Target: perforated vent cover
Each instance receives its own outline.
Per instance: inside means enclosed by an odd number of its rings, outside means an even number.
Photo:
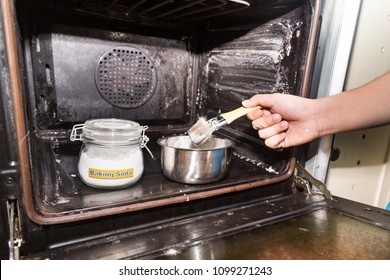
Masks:
[[[151,60],[145,53],[135,48],[127,46],[118,46],[107,51],[99,60],[96,66],[95,73],[95,80],[97,88],[100,93],[105,100],[113,105],[123,108],[135,108],[141,106],[151,98],[156,89],[157,77],[155,68]]]

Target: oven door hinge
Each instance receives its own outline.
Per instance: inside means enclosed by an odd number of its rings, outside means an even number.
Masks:
[[[9,259],[12,260],[18,260],[20,256],[20,249],[22,242],[22,234],[20,221],[19,210],[18,204],[16,199],[14,200],[8,200],[7,203],[8,224],[9,226],[9,239],[8,243],[9,247]]]
[[[299,188],[303,189],[309,193],[310,194],[321,194],[327,198],[328,199],[333,200],[332,196],[329,190],[327,189],[325,184],[312,176],[299,162],[296,162],[296,168],[297,172],[295,176],[294,177],[294,184]],[[309,186],[312,185],[312,188]]]

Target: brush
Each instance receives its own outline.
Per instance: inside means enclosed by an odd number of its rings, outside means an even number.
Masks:
[[[245,115],[254,110],[262,108],[260,106],[250,107],[252,108],[241,107],[229,112],[224,113],[217,116],[208,120],[203,117],[199,118],[198,120],[187,132],[192,142],[197,145],[205,143],[209,139],[211,138],[212,133],[224,126],[229,124],[240,117]]]

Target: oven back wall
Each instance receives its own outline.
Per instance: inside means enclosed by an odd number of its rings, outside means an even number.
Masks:
[[[108,117],[130,119],[150,124],[188,121],[187,96],[191,93],[192,68],[192,56],[187,50],[187,43],[183,41],[131,34],[112,31],[98,30],[73,26],[53,25],[49,34],[39,31],[31,37],[31,53],[34,72],[33,76],[37,110],[38,114],[38,127],[42,129],[82,122],[89,119]]]

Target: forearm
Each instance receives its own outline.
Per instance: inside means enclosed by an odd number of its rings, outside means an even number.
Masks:
[[[318,124],[320,136],[345,131],[349,131],[390,123],[390,71],[384,75],[369,83],[358,88],[341,93],[334,96],[319,99],[315,100],[316,111],[316,119]]]

